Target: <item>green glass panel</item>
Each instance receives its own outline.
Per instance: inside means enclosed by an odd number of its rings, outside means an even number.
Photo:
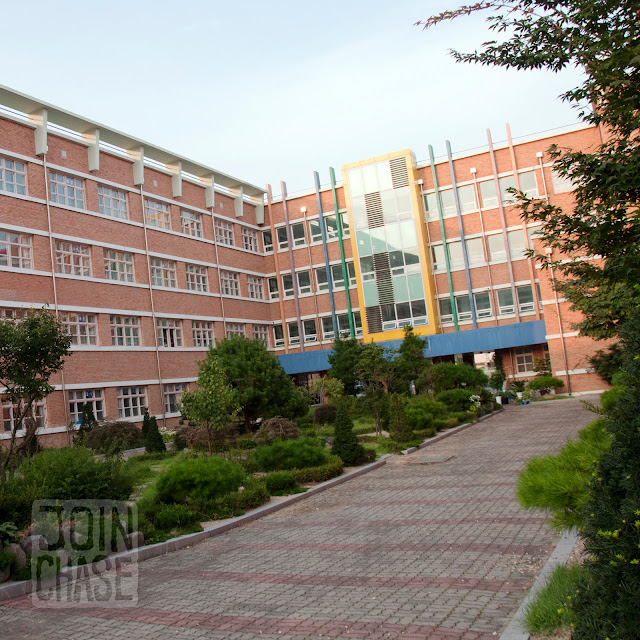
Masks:
[[[402,246],[407,248],[411,248],[416,246],[416,241],[417,235],[414,222],[412,220],[408,220],[400,223],[400,229],[402,241]]]
[[[370,230],[372,244],[373,254],[379,253],[386,252],[387,248],[385,228],[383,227],[379,227]]]
[[[405,302],[409,300],[409,294],[406,277],[403,275],[392,278],[393,287],[394,295],[394,300],[397,302]]]
[[[356,236],[359,256],[368,256],[372,255],[371,244],[371,240],[369,231],[357,231]]]
[[[413,300],[424,298],[424,290],[422,278],[422,274],[414,274],[407,276],[410,299]]]
[[[365,306],[373,306],[378,304],[379,300],[377,287],[375,282],[363,282],[363,290],[365,302]]]

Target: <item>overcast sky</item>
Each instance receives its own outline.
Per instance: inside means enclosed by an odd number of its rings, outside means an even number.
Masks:
[[[518,72],[457,64],[449,57],[448,48],[470,50],[490,38],[482,16],[463,18],[425,32],[413,23],[459,3],[446,0],[350,0],[245,2],[138,0],[101,2],[31,0],[27,5],[14,2],[3,5],[0,29],[3,57],[0,83],[148,141],[263,187],[269,181],[278,194],[280,180],[286,180],[289,192],[312,187],[312,171],[319,170],[322,183],[328,182],[328,166],[339,169],[342,164],[409,147],[423,160],[431,143],[437,155],[444,154],[444,140],[449,138],[455,152],[486,144],[486,127],[491,128],[494,141],[505,139],[504,122],[509,122],[515,137],[576,123],[576,113],[556,96],[579,82],[578,73]]]

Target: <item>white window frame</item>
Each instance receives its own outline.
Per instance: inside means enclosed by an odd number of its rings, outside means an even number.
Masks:
[[[188,390],[188,385],[184,383],[169,383],[163,385],[164,409],[164,415],[177,415],[181,413],[177,405],[179,404],[183,393]]]
[[[0,407],[2,411],[2,415],[3,431],[6,433],[11,433],[14,425],[14,409],[16,405],[0,401]],[[36,421],[37,429],[46,429],[47,421],[46,402],[43,400],[37,402],[32,405],[32,416]],[[21,430],[16,433],[20,433],[24,430]]]
[[[60,173],[50,171],[49,176],[50,192],[49,196],[52,203],[81,209],[85,209],[85,187],[84,180]]]
[[[215,345],[214,332],[214,327],[213,322],[205,321],[198,321],[192,320],[192,339],[194,347],[207,347]]]
[[[136,347],[140,347],[140,325],[139,318],[134,316],[111,315],[110,320],[111,342],[112,346]]]
[[[304,342],[307,343],[316,342],[318,338],[317,331],[317,326],[314,318],[306,319],[302,321],[304,337]],[[313,327],[313,331],[309,330],[311,326],[312,323]]]
[[[28,269],[32,268],[32,239],[30,235],[16,233],[9,231],[0,230],[0,266],[22,269]]]
[[[91,277],[91,253],[89,245],[57,240],[55,245],[56,249],[56,271],[57,273],[87,277]]]
[[[292,346],[299,345],[301,339],[299,333],[299,329],[297,321],[287,323],[287,328],[289,341],[289,345]],[[299,334],[292,336],[292,328],[295,331],[293,332]]]
[[[156,323],[158,346],[166,348],[181,348],[183,345],[182,330],[182,321],[170,318],[157,318]]]
[[[511,288],[497,289],[499,311],[499,315],[515,315],[515,302],[513,299],[513,293]],[[508,292],[511,296],[512,300],[511,304],[503,304],[501,298],[501,292]]]
[[[516,369],[517,373],[529,373],[534,372],[534,355],[532,351],[526,347],[519,347],[514,349],[514,352],[516,364]]]
[[[190,264],[186,264],[185,267],[187,286],[187,290],[206,292],[208,291],[208,275],[207,268],[204,266]]]
[[[181,226],[181,230],[183,234],[193,237],[200,238],[202,237],[202,214],[182,209],[180,210]]]
[[[242,337],[246,337],[245,329],[245,325],[240,323],[226,323],[225,329],[227,340],[233,336]]]
[[[268,278],[269,296],[269,300],[279,300],[279,288],[278,279],[275,277]],[[275,284],[275,291],[273,287],[274,282]]]
[[[79,390],[68,390],[68,402],[71,421],[77,424],[81,424],[82,405],[91,404],[94,418],[97,421],[105,420],[106,416],[104,398],[104,389],[81,389]]]
[[[254,324],[252,329],[253,335],[253,340],[262,340],[268,348],[269,346],[269,325],[260,325]]]
[[[147,198],[145,198],[144,201],[145,219],[148,226],[170,230],[171,226],[170,208],[168,204]]]
[[[0,156],[0,191],[8,193],[15,193],[19,195],[27,195],[27,180],[26,167],[25,163],[16,161]]]
[[[88,345],[98,345],[97,322],[97,316],[94,314],[88,314],[72,312],[60,312],[60,319],[64,333],[71,336],[71,344],[79,346]]]
[[[302,247],[306,245],[306,239],[305,226],[303,222],[296,222],[290,224],[291,231],[291,235],[293,242],[293,247],[295,248]],[[300,231],[298,230],[302,229],[302,238],[298,235],[296,238],[296,231]]]
[[[487,291],[488,292],[478,292],[473,294],[474,298],[474,303],[476,311],[476,315],[478,319],[490,317],[493,315],[491,294]],[[478,296],[487,296],[489,303],[489,307],[480,309],[478,306]]]
[[[120,419],[137,418],[142,418],[147,407],[147,390],[146,386],[130,386],[126,387],[118,387],[117,391],[118,411]]]
[[[231,271],[222,270],[220,271],[221,287],[221,294],[232,297],[240,297],[240,289],[239,274]]]
[[[518,301],[518,308],[521,313],[533,311],[535,310],[535,297],[537,293],[530,284],[516,287],[516,294]],[[531,300],[526,302],[521,302],[520,297],[520,292],[528,289],[531,295]]]
[[[234,234],[233,223],[217,219],[216,219],[214,225],[215,229],[216,243],[229,246],[234,246]]]
[[[265,299],[264,298],[264,282],[263,278],[259,277],[252,276],[248,276],[247,279],[248,294],[249,298],[261,300]]]
[[[296,272],[297,281],[298,285],[298,291],[299,295],[308,294],[312,292],[312,283],[311,274],[309,270],[303,270],[305,271]],[[306,278],[308,281],[308,283],[302,284],[301,280],[301,276]]]
[[[274,336],[274,347],[281,347],[285,345],[284,333],[282,324],[276,324],[273,326]]]
[[[105,278],[112,281],[135,282],[134,263],[133,254],[121,251],[106,249],[104,251]]]
[[[490,234],[486,236],[488,245],[489,257],[491,262],[506,260],[507,258],[506,247],[504,241],[504,237],[502,233],[496,234]],[[494,251],[492,247],[492,240],[494,238],[500,240],[502,247],[502,249]]]
[[[293,274],[283,274],[282,277],[282,287],[283,295],[284,299],[294,297],[294,285]],[[285,283],[285,278],[291,280],[291,286],[287,287]]]
[[[171,288],[177,288],[176,273],[176,262],[171,260],[166,260],[162,258],[150,258],[152,282],[152,286]]]
[[[119,219],[128,219],[128,204],[126,192],[101,185],[98,185],[99,214]]]
[[[246,250],[253,252],[258,252],[258,240],[257,231],[244,227],[241,230],[242,247]]]
[[[278,250],[285,250],[289,247],[287,230],[285,226],[276,228],[276,237],[278,245]]]
[[[274,248],[273,243],[273,237],[271,231],[263,231],[263,245],[265,253],[273,253]],[[267,242],[267,236],[271,240]]]

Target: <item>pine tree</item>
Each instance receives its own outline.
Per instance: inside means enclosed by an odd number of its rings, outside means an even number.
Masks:
[[[391,438],[397,442],[410,442],[413,438],[413,433],[407,423],[404,410],[406,400],[398,394],[390,394],[389,399],[389,434]]]
[[[344,464],[350,466],[356,466],[363,463],[366,459],[366,453],[362,445],[358,443],[356,435],[353,432],[353,423],[346,408],[340,404],[334,424],[335,433],[331,453],[341,458]]]
[[[142,428],[142,440],[147,453],[162,452],[166,451],[166,446],[163,440],[158,427],[156,416],[150,416],[146,410],[145,412]]]

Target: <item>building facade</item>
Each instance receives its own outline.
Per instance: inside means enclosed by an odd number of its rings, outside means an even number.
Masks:
[[[217,341],[234,334],[263,340],[300,384],[328,368],[327,357],[336,334],[395,345],[407,324],[429,340],[426,354],[434,358],[460,358],[472,362],[499,352],[508,376],[533,376],[533,358],[549,356],[554,374],[566,381],[566,392],[579,393],[603,388],[603,382],[589,370],[586,359],[597,347],[571,329],[576,319],[553,290],[551,275],[524,254],[537,245],[535,224],[523,224],[508,188],[513,187],[567,208],[572,205],[571,187],[553,174],[546,150],[552,143],[584,149],[600,142],[598,129],[584,127],[512,141],[493,145],[490,136],[485,149],[453,155],[447,142],[448,157],[418,162],[411,151],[405,150],[346,165],[339,181],[330,168],[328,186],[314,173],[312,190],[288,195],[284,181],[275,197],[269,184],[263,189],[135,138],[5,88],[0,90],[0,317],[18,318],[30,309],[46,306],[57,314],[73,341],[72,355],[53,382],[55,390],[36,411],[45,443],[64,444],[84,402],[92,404],[96,418],[140,421],[145,406],[168,428],[177,424],[179,395],[197,380],[197,363]],[[4,403],[1,438],[7,438],[12,426],[13,407]]]

